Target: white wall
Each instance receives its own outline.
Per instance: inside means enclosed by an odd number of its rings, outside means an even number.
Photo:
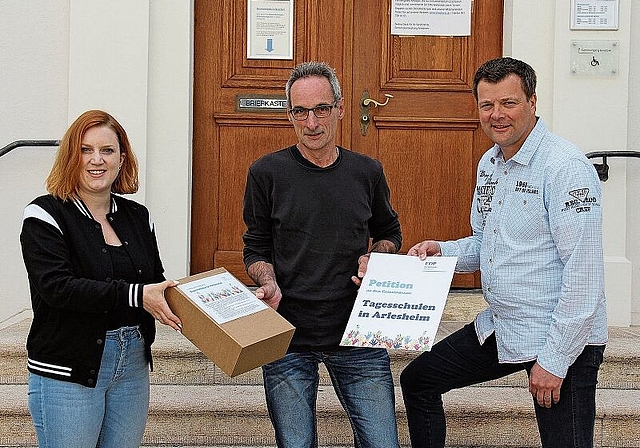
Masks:
[[[18,139],[60,139],[69,122],[85,109],[99,107],[112,113],[125,125],[141,163],[142,190],[134,197],[149,206],[156,223],[160,248],[168,277],[177,278],[187,275],[189,254],[192,105],[193,0],[0,0],[0,106],[3,112],[0,122],[0,147]],[[586,152],[601,150],[640,150],[640,128],[632,119],[640,113],[640,30],[640,1],[621,1],[620,31],[569,31],[569,1],[541,0],[505,0],[504,54],[527,60],[539,73],[538,112],[554,131],[575,142]],[[636,242],[640,236],[640,159],[610,159],[610,180],[604,183],[606,278],[611,324],[640,324],[640,246]],[[0,159],[0,199],[4,216],[0,223],[0,243],[4,259],[0,271],[0,328],[30,314],[28,291],[18,240],[22,209],[32,198],[44,192],[43,183],[53,160],[53,148],[19,148]],[[573,39],[621,41],[620,72],[614,79],[577,79],[569,74],[569,42]]]
[[[21,139],[50,140],[59,140],[67,127],[69,0],[26,1],[20,0],[0,0],[0,96],[0,147]],[[44,182],[55,156],[55,147],[17,148],[0,159],[0,203],[2,207],[2,217],[0,221],[0,246],[2,250],[2,261],[0,265],[0,323],[30,313],[27,279],[20,251],[19,238],[22,211],[25,205],[35,197],[44,193]]]
[[[632,264],[631,305],[631,321],[636,325],[640,325],[640,178],[640,159],[630,159],[627,163],[626,193],[627,227],[626,235],[627,245],[627,256]],[[627,127],[628,131],[627,142],[627,150],[640,151],[640,106],[640,1],[635,0],[631,2],[630,20],[632,24],[630,34],[628,93],[628,116]]]
[[[192,123],[193,12],[191,0],[152,0],[150,5],[149,74],[147,145],[148,162],[146,167],[147,191],[146,204],[153,213],[164,266],[168,278],[180,278],[189,275],[191,208],[191,159]]]
[[[192,51],[193,44],[192,0],[113,0],[109,2],[97,0],[1,0],[0,11],[3,25],[0,29],[0,105],[4,109],[0,123],[0,147],[19,139],[60,139],[69,123],[86,109],[101,108],[113,114],[125,127],[140,162],[141,189],[133,198],[148,205],[155,221],[162,258],[168,278],[180,278],[188,274],[190,201]],[[0,198],[5,216],[0,222],[0,240],[4,261],[0,270],[0,328],[30,315],[28,287],[18,241],[23,207],[36,196],[45,193],[43,185],[54,158],[55,148],[18,148],[0,159]]]
[[[102,109],[113,115],[125,128],[141,167],[145,167],[147,159],[147,117],[149,42],[149,0],[117,0],[105,1],[70,0],[69,72],[68,123],[72,121],[83,112],[90,109]],[[131,198],[143,202],[147,186],[145,173],[144,168],[140,172],[140,191]]]

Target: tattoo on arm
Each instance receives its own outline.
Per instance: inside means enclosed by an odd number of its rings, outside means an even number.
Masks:
[[[258,261],[248,266],[247,273],[252,280],[259,286],[261,286],[271,281],[275,282],[276,280],[273,265],[264,261]]]
[[[380,240],[373,244],[370,251],[371,252],[391,253],[392,254],[398,252],[394,243],[388,240]]]

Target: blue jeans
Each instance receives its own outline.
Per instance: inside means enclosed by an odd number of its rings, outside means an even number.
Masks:
[[[385,349],[349,348],[322,352],[289,353],[284,358],[263,366],[263,372],[266,400],[270,417],[275,430],[277,446],[281,448],[317,448],[316,404],[319,381],[318,367],[320,362],[324,363],[330,375],[334,389],[351,423],[356,448],[398,448],[398,439],[395,412],[395,396],[389,356]]]
[[[433,448],[445,446],[446,424],[441,394],[451,390],[503,377],[520,370],[530,371],[534,362],[515,364],[502,364],[498,362],[495,335],[487,338],[484,344],[480,345],[474,329],[474,323],[470,323],[432,347],[431,351],[422,354],[408,365],[401,374],[401,385],[406,409],[412,448]],[[569,369],[561,387],[560,401],[549,408],[541,407],[533,400],[542,446],[546,448],[591,448],[593,443],[595,416],[595,396],[598,370],[603,360],[604,346],[594,346],[588,345]]]
[[[139,448],[145,428],[149,401],[149,370],[146,358],[143,339],[137,327],[123,327],[117,330],[107,332],[106,340],[96,387],[89,388],[79,384],[49,378],[29,373],[29,407],[36,431],[39,448],[67,448],[71,447],[94,448]]]

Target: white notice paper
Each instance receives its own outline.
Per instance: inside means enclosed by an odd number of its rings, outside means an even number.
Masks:
[[[419,35],[442,36],[469,36],[471,32],[471,0],[392,0],[391,17],[391,35]]]
[[[619,30],[619,0],[572,0],[571,11],[571,30]]]
[[[176,286],[219,325],[244,316],[252,314],[267,308],[266,304],[255,296],[249,289],[230,273],[224,272]]]
[[[247,0],[247,59],[278,59],[293,60],[293,39],[294,13],[293,0]]]
[[[349,320],[340,345],[421,351],[430,350],[436,335],[450,287],[456,263],[458,257],[428,257],[424,261],[415,256],[376,253],[372,253]]]

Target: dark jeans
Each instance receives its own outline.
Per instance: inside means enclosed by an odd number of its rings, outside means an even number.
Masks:
[[[495,336],[493,335],[480,346],[473,324],[472,322],[433,346],[431,352],[424,352],[403,370],[400,380],[406,409],[412,448],[437,448],[445,446],[446,422],[441,395],[447,391],[503,377],[520,370],[525,370],[529,373],[534,362],[514,364],[502,364],[498,362]],[[546,448],[589,448],[593,446],[593,438],[595,418],[595,395],[598,371],[603,359],[604,346],[588,345],[569,369],[561,387],[560,402],[549,408],[540,407],[533,399],[542,446]]]

